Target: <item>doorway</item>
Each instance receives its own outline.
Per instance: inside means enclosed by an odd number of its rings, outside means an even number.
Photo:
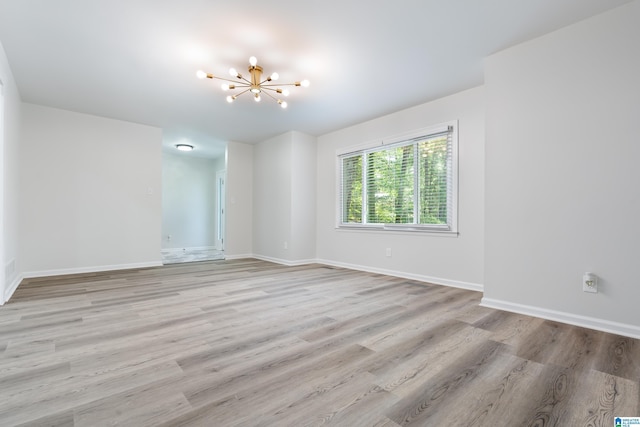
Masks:
[[[225,202],[226,156],[210,157],[202,157],[187,153],[165,150],[163,154],[162,169],[162,237],[161,255],[163,264],[215,260],[224,259],[225,233]]]

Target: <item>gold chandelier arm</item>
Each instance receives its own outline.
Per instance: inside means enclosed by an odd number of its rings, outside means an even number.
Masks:
[[[268,96],[277,102],[280,101],[272,95],[266,91],[263,91],[262,93]],[[272,90],[274,89],[270,89],[268,90]]]
[[[270,84],[261,84],[261,87],[267,88],[270,87],[290,86],[301,86],[301,84],[300,82],[296,82],[294,83],[288,83]]]
[[[229,90],[232,90],[240,88],[250,88],[251,86],[247,84],[243,83],[235,83],[234,85],[230,85],[229,88]]]
[[[282,90],[280,88],[276,88],[268,87],[263,85],[262,87],[261,85],[261,89],[263,89],[263,91],[270,91],[282,94]]]
[[[240,79],[246,82],[247,82],[247,84],[243,83],[238,83],[238,79],[234,80],[216,76],[214,75],[210,75],[212,76],[208,78],[221,80],[233,83],[238,86],[239,85],[241,85],[241,87],[245,87],[245,86],[250,84],[250,82],[245,79],[245,78],[241,76]]]
[[[235,97],[238,97],[243,94],[249,91],[251,89],[249,88],[246,89],[236,94],[235,93]],[[244,87],[246,86],[241,86]]]
[[[247,85],[251,85],[252,83],[251,81],[247,79],[243,76],[240,74],[238,74],[238,79],[243,81],[246,82]],[[238,81],[237,79],[236,82]]]

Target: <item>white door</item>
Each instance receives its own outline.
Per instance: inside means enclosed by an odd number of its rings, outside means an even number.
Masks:
[[[216,200],[217,212],[216,235],[216,249],[224,251],[225,222],[225,190],[226,170],[216,172]]]

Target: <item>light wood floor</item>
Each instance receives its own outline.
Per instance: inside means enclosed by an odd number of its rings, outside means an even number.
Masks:
[[[0,425],[54,426],[305,426],[310,425],[365,426],[613,426],[613,416],[640,416],[640,341],[478,306],[480,293],[324,266],[286,267],[255,260],[235,260],[165,266],[157,268],[30,280],[21,285],[10,302],[0,308]]]

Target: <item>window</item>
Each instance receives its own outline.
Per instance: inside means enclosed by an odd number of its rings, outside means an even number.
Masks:
[[[421,131],[405,137],[383,142],[377,146],[339,154],[340,183],[339,196],[339,226],[407,230],[442,231],[456,232],[457,200],[457,143],[456,122]]]

